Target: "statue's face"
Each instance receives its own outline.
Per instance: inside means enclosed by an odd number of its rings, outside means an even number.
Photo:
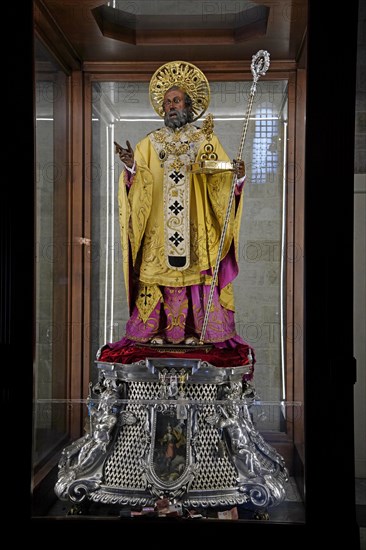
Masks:
[[[188,109],[185,103],[185,96],[184,91],[176,88],[167,91],[164,97],[163,105],[165,114],[164,117],[164,121],[166,126],[174,130],[183,126],[187,123],[190,118],[190,114]]]
[[[184,91],[179,89],[172,89],[165,92],[163,104],[165,114],[170,114],[173,119],[175,115],[176,117],[175,111],[181,111],[185,108],[185,104],[184,100],[185,96]]]

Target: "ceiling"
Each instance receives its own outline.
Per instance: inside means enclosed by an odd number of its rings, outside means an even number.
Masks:
[[[38,0],[38,5],[46,10],[67,40],[72,50],[81,64],[87,62],[113,62],[170,61],[175,58],[192,61],[223,61],[250,60],[256,52],[263,49],[270,53],[271,61],[297,61],[300,56],[306,32],[307,16],[307,0],[273,0],[262,1],[220,0],[117,0],[108,2],[99,0]]]

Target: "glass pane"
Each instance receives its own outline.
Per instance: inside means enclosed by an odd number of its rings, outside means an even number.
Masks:
[[[259,83],[249,123],[243,157],[246,164],[247,180],[245,189],[244,210],[241,227],[239,253],[239,275],[235,282],[236,324],[238,333],[257,350],[256,388],[262,400],[278,403],[286,398],[281,324],[285,323],[283,305],[284,282],[283,247],[284,223],[284,183],[287,131],[287,81]],[[93,164],[100,167],[93,180],[93,213],[99,212],[93,219],[93,296],[100,298],[93,301],[92,324],[94,332],[92,340],[92,357],[102,343],[119,340],[123,336],[128,314],[123,278],[117,200],[118,179],[123,166],[114,151],[114,140],[124,146],[127,138],[133,147],[144,135],[161,126],[161,119],[154,114],[148,99],[148,83],[96,83],[93,88]],[[215,130],[232,160],[237,157],[251,83],[235,82],[212,82],[211,86],[211,101],[209,110],[214,116]],[[279,411],[264,423],[266,429],[279,429]]]
[[[33,443],[33,464],[36,473],[55,449],[59,448],[67,433],[67,411],[64,403],[67,392],[67,313],[68,287],[68,219],[66,138],[67,124],[67,107],[66,76],[50,55],[38,41],[36,41],[35,100],[36,127],[35,134],[36,156],[36,241],[35,245],[36,263],[36,310],[34,380],[34,420]],[[63,404],[56,402],[62,398]]]
[[[286,295],[286,195],[288,106],[287,81],[267,81],[263,80],[258,83],[247,131],[243,155],[247,176],[240,234],[239,257],[239,274],[234,284],[236,329],[239,335],[256,349],[256,360],[253,384],[255,391],[255,398],[249,410],[254,426],[280,454],[284,452],[290,476],[286,489],[286,498],[280,510],[270,510],[273,521],[305,521],[301,491],[296,485],[292,460],[294,442],[290,424],[292,420],[302,416],[301,403],[293,403],[291,389],[286,387],[288,377],[286,362],[286,306],[289,299]],[[133,148],[142,137],[162,126],[162,120],[156,116],[149,101],[148,83],[124,82],[93,83],[92,120],[93,166],[98,166],[93,178],[92,265],[92,328],[91,354],[95,357],[98,349],[106,342],[116,342],[124,336],[128,313],[123,277],[117,195],[119,178],[123,165],[115,154],[114,140],[124,146],[128,139]],[[211,100],[208,111],[214,115],[215,131],[231,159],[237,157],[252,82],[210,82]],[[98,370],[96,365],[93,372],[93,380],[98,380]]]
[[[247,179],[244,192],[244,208],[241,225],[239,252],[239,275],[234,283],[237,333],[256,350],[255,387],[261,403],[255,413],[259,429],[268,430],[280,430],[280,401],[285,398],[283,387],[285,378],[284,366],[281,362],[282,344],[281,340],[283,315],[282,303],[283,283],[282,247],[284,216],[283,192],[285,167],[285,151],[287,120],[287,81],[267,82],[263,80],[258,83],[247,131],[243,155],[246,165]],[[212,92],[211,109],[214,114],[216,132],[232,158],[236,157],[244,122],[244,116],[249,98],[251,82],[220,82],[211,85]]]

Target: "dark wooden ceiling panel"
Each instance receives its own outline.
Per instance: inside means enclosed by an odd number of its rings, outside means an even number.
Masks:
[[[246,2],[237,0],[221,2],[165,0],[154,1],[136,0],[132,2],[115,2],[121,9],[115,10],[102,0],[40,0],[36,2],[44,5],[54,21],[82,62],[115,62],[168,61],[172,59],[188,59],[193,62],[200,60],[214,61],[235,60],[248,60],[260,49],[269,50],[272,61],[296,61],[300,55],[307,24],[307,0],[274,0]]]
[[[264,6],[250,7],[246,10],[230,12],[224,19],[221,14],[209,13],[203,18],[202,14],[194,15],[186,15],[182,13],[178,17],[169,13],[164,17],[152,14],[146,15],[120,10],[104,5],[91,10],[103,35],[126,43],[138,45],[155,45],[176,44],[178,35],[180,44],[204,45],[208,43],[215,44],[231,44],[249,39],[253,37],[265,36],[270,8]]]

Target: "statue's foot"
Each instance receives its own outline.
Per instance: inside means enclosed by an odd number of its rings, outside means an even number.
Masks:
[[[162,345],[166,342],[165,341],[162,337],[156,336],[157,337],[153,337],[150,341],[151,344],[158,345]]]
[[[187,345],[197,345],[199,342],[198,338],[191,336],[192,337],[187,337],[184,342]]]

